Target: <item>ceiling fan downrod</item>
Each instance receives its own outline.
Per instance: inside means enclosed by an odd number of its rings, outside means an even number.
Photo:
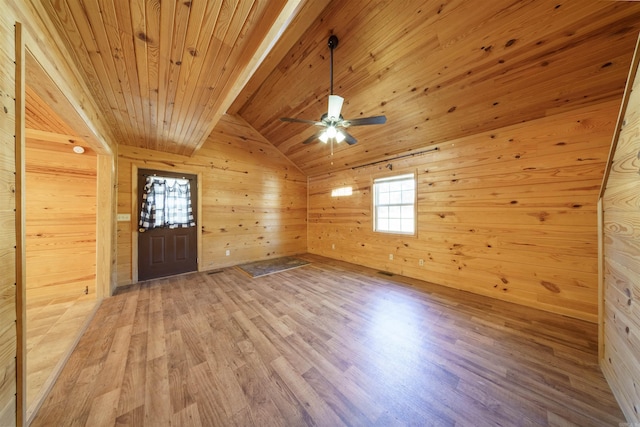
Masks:
[[[333,95],[333,53],[334,49],[338,46],[339,41],[336,35],[331,35],[329,38],[328,42],[328,46],[330,49],[330,95]]]

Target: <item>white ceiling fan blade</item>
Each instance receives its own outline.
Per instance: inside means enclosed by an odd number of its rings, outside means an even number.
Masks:
[[[329,120],[337,120],[339,119],[342,106],[344,99],[337,95],[329,95],[328,104],[328,112],[327,117],[328,115]]]

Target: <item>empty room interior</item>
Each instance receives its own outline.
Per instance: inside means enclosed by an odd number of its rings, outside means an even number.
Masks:
[[[341,425],[534,426],[640,426],[640,275],[640,2],[592,0],[391,1],[285,0],[100,1],[94,0],[0,0],[0,317],[0,426],[337,426]]]

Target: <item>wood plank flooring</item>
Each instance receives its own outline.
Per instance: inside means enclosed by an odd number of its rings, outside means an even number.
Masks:
[[[27,400],[27,420],[31,417],[38,408],[77,342],[85,327],[89,317],[93,312],[97,303],[95,299],[80,298],[66,300],[62,298],[51,301],[49,304],[41,304],[27,307],[26,319],[27,373],[27,384],[26,388]]]
[[[625,420],[597,365],[596,325],[413,280],[384,276],[373,270],[306,254],[312,264],[294,270],[253,279],[232,267],[217,273],[198,273],[151,281],[125,288],[102,304],[32,425],[123,426],[338,426],[342,425],[535,426],[616,426]]]

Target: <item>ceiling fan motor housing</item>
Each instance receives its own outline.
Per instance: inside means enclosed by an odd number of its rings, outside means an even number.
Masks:
[[[328,47],[332,50],[338,46],[338,43],[339,41],[336,35],[331,35],[328,40]]]

